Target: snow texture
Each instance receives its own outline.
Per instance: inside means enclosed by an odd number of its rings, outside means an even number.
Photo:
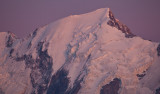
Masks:
[[[1,32],[0,35],[0,93],[5,94],[106,94],[104,93],[111,94],[157,94],[160,87],[160,73],[159,75],[160,67],[160,59],[159,55],[160,51],[160,47],[158,43],[145,40],[139,37],[132,34],[127,26],[123,24],[115,18],[109,8],[103,8],[92,12],[84,14],[78,15],[72,15],[36,29],[33,33],[26,37],[22,39],[18,39],[15,35],[10,32]],[[117,86],[112,86],[115,84]]]

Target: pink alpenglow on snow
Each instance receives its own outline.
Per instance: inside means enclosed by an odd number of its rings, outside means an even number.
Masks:
[[[85,14],[77,15],[72,15],[56,21],[42,27],[38,28],[32,33],[28,36],[22,39],[16,38],[16,36],[9,32],[1,32],[0,35],[0,93],[3,94],[159,94],[160,90],[160,73],[159,75],[160,67],[160,44],[158,43],[145,40],[133,34],[127,26],[115,18],[113,14],[109,8],[102,8]]]

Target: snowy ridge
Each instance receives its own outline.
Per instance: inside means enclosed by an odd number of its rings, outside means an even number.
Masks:
[[[131,33],[128,27],[115,18],[109,8],[103,8],[92,12],[84,14],[78,15],[73,15],[59,20],[37,29],[31,34],[24,39],[20,39],[16,38],[14,34],[2,32],[0,35],[0,93],[5,94],[107,94],[157,94],[157,92],[160,92],[160,78],[158,65],[160,67],[160,45],[157,43],[141,39],[143,38],[138,37]]]

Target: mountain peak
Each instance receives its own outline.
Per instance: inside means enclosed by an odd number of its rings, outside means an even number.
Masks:
[[[94,11],[83,14],[81,15],[90,15],[95,16],[93,15],[99,14],[99,16],[103,18],[104,17],[105,17],[109,18],[109,14],[110,8],[99,8],[101,9],[94,10]]]
[[[121,32],[125,34],[125,37],[130,38],[134,37],[135,36],[126,25],[122,23],[117,19],[115,18],[111,10],[109,9],[108,8],[109,15],[108,13],[110,20],[108,21],[108,25],[115,27],[119,30],[123,31]]]
[[[79,15],[75,15],[64,18],[52,23],[37,29],[29,36],[23,39],[15,39],[13,34],[9,32],[4,33],[0,34],[0,93],[7,94],[22,94],[20,93],[29,94],[107,94],[136,94],[138,91],[138,94],[151,94],[154,92],[159,92],[160,83],[159,82],[160,76],[159,72],[160,70],[159,66],[160,56],[159,57],[160,49],[160,44],[145,40],[139,37],[132,37],[134,36],[130,31],[128,27],[115,18],[113,14],[109,8],[103,8],[92,12]]]
[[[109,16],[109,11],[111,11],[110,8],[101,8],[99,9],[98,9],[94,11],[92,12],[94,12],[106,15],[108,18]],[[89,13],[90,13],[90,12],[89,11]]]
[[[89,25],[98,24],[103,24],[107,23],[109,26],[114,27],[121,31],[123,33],[124,33],[126,38],[131,38],[135,36],[126,25],[121,22],[117,19],[115,17],[110,8],[102,8],[98,9],[94,11],[83,14],[77,15],[72,15],[63,19],[60,20],[63,20],[62,23],[63,21],[64,23],[64,19],[68,24],[69,22],[75,25],[76,24],[84,24],[84,23]],[[62,21],[58,21],[58,23],[60,22]]]

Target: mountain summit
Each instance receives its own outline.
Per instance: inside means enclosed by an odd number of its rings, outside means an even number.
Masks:
[[[15,37],[15,35],[10,32],[1,32],[0,35],[0,94],[160,94],[160,73],[159,75],[160,67],[160,44],[146,40],[132,34],[127,26],[123,24],[117,19],[113,15],[109,8],[103,8],[92,12],[84,14],[78,15],[72,15],[36,29],[33,33],[23,39],[19,39]]]

